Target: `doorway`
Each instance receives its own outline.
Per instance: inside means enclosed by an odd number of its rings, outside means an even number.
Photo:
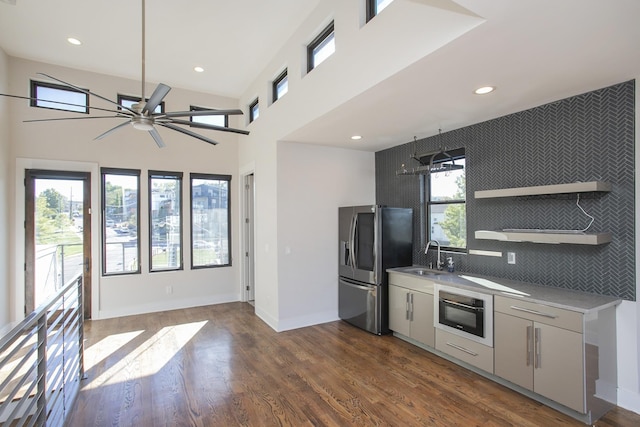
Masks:
[[[84,318],[91,318],[91,223],[90,219],[91,205],[90,173],[33,169],[26,169],[25,176],[25,316],[45,302],[79,274],[83,275]]]
[[[244,219],[243,237],[244,266],[243,271],[243,281],[246,301],[250,304],[255,306],[255,271],[254,230],[255,208],[255,178],[253,172],[244,176],[244,193],[243,202],[244,200],[243,215]]]

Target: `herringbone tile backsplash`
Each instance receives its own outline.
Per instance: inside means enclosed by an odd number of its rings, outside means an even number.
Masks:
[[[419,175],[396,176],[396,171],[404,164],[416,166],[409,158],[414,152],[424,153],[443,147],[450,149],[464,147],[466,155],[467,220],[468,248],[502,252],[502,258],[453,253],[457,271],[461,271],[601,294],[635,300],[635,199],[634,195],[635,81],[623,83],[478,124],[398,146],[376,153],[376,198],[378,204],[414,208],[414,264],[425,265],[433,261],[424,254],[425,233],[424,228],[423,184]],[[612,192],[581,195],[580,205],[596,219],[590,230],[612,232],[613,242],[603,245],[593,246],[564,244],[556,245],[475,240],[474,231],[513,228],[581,229],[588,225],[589,219],[581,213],[576,205],[576,195],[549,197],[474,199],[474,192],[480,190],[567,183],[600,180],[612,183]],[[517,264],[513,265],[507,263],[507,252],[515,252]]]

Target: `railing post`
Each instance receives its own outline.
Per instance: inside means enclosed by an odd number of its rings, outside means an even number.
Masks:
[[[46,386],[47,364],[47,331],[48,315],[46,311],[45,311],[38,321],[38,341],[36,345],[38,345],[37,358],[37,374],[38,378],[37,391],[37,401],[38,415],[36,425],[41,426],[46,425],[47,415],[47,397]]]
[[[60,287],[63,287],[66,282],[65,279],[65,246],[63,243],[60,247],[61,253],[60,252],[61,264],[61,276]]]
[[[86,379],[84,368],[84,310],[83,287],[83,277],[84,276],[80,275],[77,280],[78,304],[78,310],[79,320],[78,324],[79,348],[79,369],[80,379]]]

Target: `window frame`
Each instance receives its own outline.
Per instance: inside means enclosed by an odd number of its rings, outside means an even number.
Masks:
[[[249,123],[251,123],[259,117],[259,98],[255,98],[255,99],[249,106]],[[257,110],[257,116],[255,113]]]
[[[378,9],[378,0],[366,0],[366,21],[367,23],[381,12]],[[390,4],[391,2],[394,0],[391,0]]]
[[[104,167],[101,170],[101,194],[102,250],[102,276],[115,276],[135,274],[141,274],[142,269],[141,256],[140,224],[141,204],[141,199],[140,195],[141,191],[140,182],[141,174],[141,170],[137,169],[112,168]],[[137,256],[137,270],[125,271],[123,265],[123,271],[109,272],[106,271],[107,263],[107,252],[106,247],[107,243],[106,232],[106,225],[107,221],[106,214],[106,193],[105,189],[106,183],[105,179],[107,175],[113,175],[134,176],[137,180],[136,203],[137,207],[136,222]]]
[[[272,98],[274,103],[287,93],[288,93],[288,70],[286,67],[274,80],[272,86]],[[287,85],[287,91],[285,92],[280,96],[278,96],[279,91],[278,90],[279,85],[283,82],[285,81],[286,79]]]
[[[465,184],[465,198],[461,199],[438,201],[431,201],[431,178],[433,174],[429,173],[430,174],[422,175],[424,178],[425,210],[424,214],[425,228],[427,231],[428,241],[433,239],[431,228],[431,216],[430,214],[432,206],[452,205],[463,204],[465,212],[465,228],[466,228],[466,219],[467,215],[466,208],[467,207],[466,200],[466,181]],[[465,147],[445,151],[452,157],[454,161],[464,159],[465,161],[465,182],[466,180],[466,160]],[[464,247],[448,246],[442,246],[440,250],[445,250],[449,252],[466,253],[468,249],[468,229],[464,229],[466,237]],[[449,158],[445,158],[441,159],[434,159],[433,164],[446,162],[450,160]],[[444,172],[435,172],[439,174]]]
[[[149,243],[149,272],[153,273],[171,271],[179,271],[184,269],[184,252],[183,248],[184,236],[183,232],[184,228],[183,199],[183,172],[176,172],[148,170],[148,199]],[[152,180],[155,178],[173,178],[178,180],[178,187],[180,191],[179,205],[178,208],[180,220],[179,221],[179,255],[178,266],[174,267],[153,267],[153,189]]]
[[[30,80],[30,106],[33,107],[61,111],[85,114],[90,114],[90,98],[88,93],[64,85],[34,80]],[[38,102],[46,102],[63,105],[72,105],[82,107],[82,104],[75,104],[65,103],[61,101],[41,99],[37,96],[39,87],[64,91],[83,95],[85,99],[84,107],[84,111],[70,110],[71,109],[50,107],[38,105]]]
[[[328,40],[332,34],[335,40],[335,32],[334,21],[330,21],[332,22],[310,42],[307,46],[307,73],[314,69],[319,64],[315,64],[315,50],[322,45]]]
[[[232,231],[231,202],[231,187],[232,175],[199,173],[190,173],[189,182],[189,192],[190,214],[191,219],[190,224],[190,246],[191,270],[200,269],[226,267],[230,267],[233,265],[232,258],[232,241],[231,237]],[[194,241],[193,237],[194,233],[193,228],[195,215],[194,214],[194,198],[193,191],[194,187],[193,182],[195,180],[210,180],[227,181],[227,238],[228,262],[225,264],[216,264],[194,265]]]
[[[202,107],[193,105],[190,105],[190,111],[214,110],[217,110],[213,108]],[[229,116],[230,115],[226,114],[224,115],[218,115],[218,117],[223,116],[224,118],[224,123],[221,127],[229,128]],[[202,123],[194,120],[195,117],[213,117],[213,115],[209,116],[190,116],[189,118],[190,122],[197,124],[208,124],[206,123]],[[219,125],[214,125],[217,126],[221,126]]]
[[[117,94],[117,103],[119,106],[119,108],[124,109],[122,105],[122,100],[130,101],[134,103],[140,103],[142,98],[138,96],[133,96],[121,94]],[[165,113],[165,101],[163,101],[159,104],[160,108],[160,114]],[[147,97],[145,102],[149,102],[149,97],[148,99]]]

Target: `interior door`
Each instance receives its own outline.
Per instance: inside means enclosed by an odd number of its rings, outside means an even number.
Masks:
[[[25,304],[25,316],[41,304],[45,302],[79,274],[83,275],[84,311],[85,318],[91,318],[91,268],[90,173],[84,172],[41,170],[30,169],[26,171],[25,180]]]

